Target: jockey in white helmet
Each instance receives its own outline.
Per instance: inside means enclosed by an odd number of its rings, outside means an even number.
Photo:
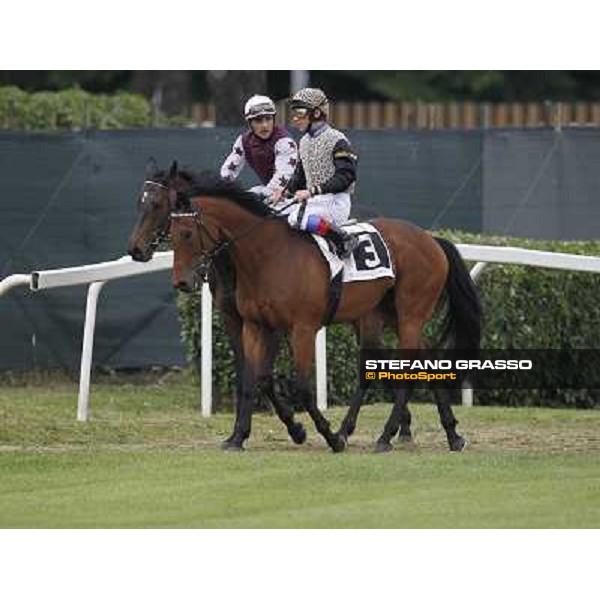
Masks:
[[[247,100],[244,109],[244,116],[250,129],[236,138],[231,153],[225,160],[221,168],[221,178],[232,181],[238,177],[246,164],[252,168],[262,183],[250,189],[268,200],[275,193],[281,193],[287,186],[295,170],[298,159],[297,145],[285,128],[275,125],[276,106],[269,97],[262,95],[255,95]]]
[[[295,192],[295,198],[301,203],[289,214],[288,222],[294,227],[324,236],[333,242],[340,257],[345,258],[357,247],[358,240],[344,232],[339,226],[349,219],[351,207],[351,195],[354,190],[356,178],[357,156],[345,135],[332,127],[327,122],[329,105],[327,97],[322,90],[314,88],[304,88],[295,94],[290,103],[293,125],[304,134],[299,143],[300,164],[288,188],[290,192]]]

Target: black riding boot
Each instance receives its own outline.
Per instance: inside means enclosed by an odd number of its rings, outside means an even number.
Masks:
[[[342,259],[348,258],[357,247],[359,242],[357,237],[349,234],[337,226],[329,222],[329,230],[325,235],[326,239],[332,241],[335,246],[337,255]]]

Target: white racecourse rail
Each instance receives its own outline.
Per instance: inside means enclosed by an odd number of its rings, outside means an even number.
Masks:
[[[146,263],[133,262],[129,256],[113,261],[69,268],[34,272],[29,275],[19,274],[12,275],[0,281],[0,296],[13,287],[26,284],[34,291],[76,285],[89,284],[87,299],[81,362],[77,420],[88,421],[90,380],[97,304],[99,293],[106,282],[117,279],[172,269],[173,252],[157,252],[152,260]],[[600,257],[577,255],[531,250],[520,248],[457,244],[463,259],[477,262],[471,271],[471,276],[475,280],[488,263],[516,264],[529,266],[600,273]],[[211,414],[212,396],[212,301],[208,285],[204,284],[202,290],[202,316],[201,333],[202,343],[201,398],[202,415],[207,416]],[[325,329],[321,329],[317,336],[316,349],[317,402],[321,409],[327,408],[326,369],[326,340]],[[472,390],[466,387],[463,391],[463,405],[472,405]]]

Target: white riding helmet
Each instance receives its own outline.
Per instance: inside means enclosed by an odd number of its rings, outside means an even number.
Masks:
[[[245,103],[244,114],[245,119],[249,121],[251,119],[266,115],[275,116],[276,112],[276,108],[274,102],[269,97],[261,95],[254,95]]]

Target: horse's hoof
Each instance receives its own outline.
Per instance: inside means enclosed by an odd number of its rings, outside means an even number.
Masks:
[[[387,453],[393,451],[393,446],[390,442],[378,441],[375,448],[375,453]]]
[[[304,427],[301,423],[295,423],[289,428],[288,432],[294,443],[299,445],[303,444],[306,440],[307,436],[306,431]]]
[[[466,447],[467,446],[467,442],[463,437],[459,436],[457,436],[457,438],[451,442],[449,442],[450,450],[454,452],[459,452],[463,451]]]
[[[337,434],[334,434],[334,437],[330,446],[334,453],[339,453],[343,452],[346,448],[346,443],[343,437]]]
[[[243,452],[244,450],[242,443],[236,442],[232,440],[228,439],[223,441],[221,445],[221,449],[227,452]]]

